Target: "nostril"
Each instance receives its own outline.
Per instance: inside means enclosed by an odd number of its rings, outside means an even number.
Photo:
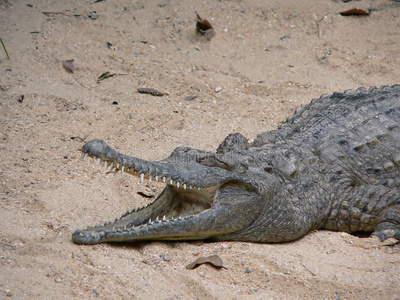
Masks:
[[[236,171],[240,173],[245,173],[248,169],[248,165],[240,164],[236,167]]]

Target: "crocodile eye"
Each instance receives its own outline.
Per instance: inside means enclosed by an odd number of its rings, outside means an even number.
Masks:
[[[273,170],[272,166],[267,166],[265,167],[264,168],[264,169],[266,172],[271,174],[272,172],[273,174]]]

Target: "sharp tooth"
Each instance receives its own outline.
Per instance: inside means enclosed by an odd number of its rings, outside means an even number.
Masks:
[[[179,188],[180,182],[177,182],[177,188]]]
[[[156,182],[157,181],[159,180],[159,176],[157,174],[155,177]]]
[[[166,216],[164,215],[162,219],[163,223],[164,222],[168,221],[166,220]]]
[[[192,189],[192,185],[189,185],[189,189]]]
[[[96,161],[96,165],[99,165],[100,161],[100,159],[99,157]]]
[[[170,183],[172,186],[173,184],[173,180],[171,178]]]
[[[86,153],[85,152],[83,159],[85,160],[87,158],[88,154]]]
[[[174,222],[174,218],[172,217],[171,216],[170,222]]]
[[[121,168],[121,172],[123,172],[125,167],[123,165]]]
[[[181,221],[182,219],[182,217],[180,215],[178,218],[178,221]]]
[[[152,179],[152,175],[147,176],[149,177],[149,180],[151,183]]]
[[[187,185],[186,184],[183,184],[183,187],[186,191]]]
[[[154,223],[151,221],[151,217],[148,222],[149,225],[152,225]]]
[[[144,174],[142,173],[141,172],[140,176],[142,183],[144,180]]]
[[[96,158],[97,160],[96,156],[93,156],[93,162],[96,162]]]
[[[119,168],[119,164],[118,162],[116,168],[118,169]]]
[[[198,188],[199,191],[200,189],[200,187],[196,187]]]
[[[160,218],[156,217],[155,223],[159,223],[159,219]]]
[[[107,168],[107,161],[104,161],[104,167]]]
[[[166,181],[166,177],[164,176],[163,175],[162,179],[165,184]]]

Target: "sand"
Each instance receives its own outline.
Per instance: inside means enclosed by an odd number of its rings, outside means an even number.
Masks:
[[[0,5],[0,36],[9,54],[9,59],[0,45],[0,183],[0,298],[27,299],[95,298],[110,299],[400,299],[400,245],[384,246],[372,239],[339,232],[315,231],[295,242],[283,244],[263,244],[236,242],[203,243],[191,242],[159,242],[81,246],[72,243],[71,234],[74,229],[112,219],[130,209],[146,204],[149,200],[136,193],[159,193],[163,187],[152,183],[142,183],[127,174],[110,174],[90,161],[83,161],[79,150],[85,142],[95,138],[103,139],[121,152],[150,160],[166,158],[178,145],[213,151],[229,133],[240,132],[252,140],[258,134],[275,128],[298,107],[321,95],[353,88],[400,84],[400,3],[388,0],[362,1],[220,1],[122,1],[1,1]],[[189,271],[184,267],[199,257],[214,254],[220,256],[227,269],[216,269],[208,264]],[[216,33],[212,39],[196,35],[196,12],[211,23]],[[371,11],[368,16],[342,16],[338,13],[355,7]],[[170,93],[161,97],[137,93],[139,86]],[[62,67],[62,61],[73,60],[73,73]],[[98,77],[105,72],[116,75],[97,82]]]

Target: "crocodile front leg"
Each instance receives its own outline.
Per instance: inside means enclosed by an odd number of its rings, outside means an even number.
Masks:
[[[381,242],[389,238],[393,238],[400,242],[400,203],[387,208],[382,211],[379,215],[377,219],[375,230],[372,234],[380,238]]]

